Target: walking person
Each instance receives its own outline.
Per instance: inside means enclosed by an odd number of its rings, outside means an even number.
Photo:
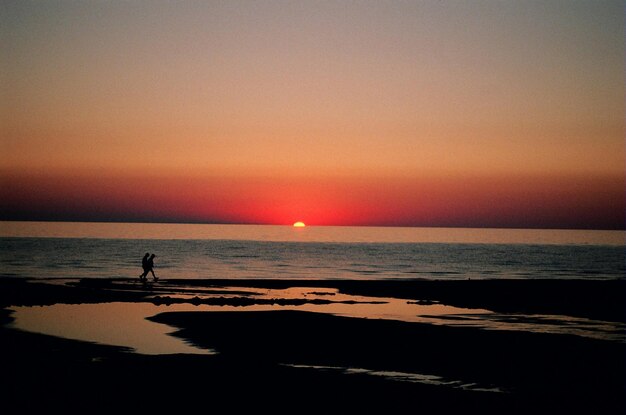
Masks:
[[[139,277],[140,280],[143,281],[146,279],[147,274],[149,271],[148,263],[149,259],[149,253],[146,253],[142,259],[142,266],[143,272]]]
[[[151,271],[154,281],[158,281],[158,279],[155,274],[153,269],[154,267],[154,259],[156,255],[154,254],[153,254],[148,258],[147,263],[147,269],[145,273],[146,277],[149,271],[150,273]]]

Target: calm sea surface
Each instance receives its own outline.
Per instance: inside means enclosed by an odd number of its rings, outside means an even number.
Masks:
[[[136,277],[141,273],[141,258],[145,252],[155,253],[156,275],[165,279],[202,278],[357,279],[485,279],[512,278],[623,279],[626,272],[625,231],[597,231],[494,229],[340,227],[317,227],[295,228],[287,226],[157,224],[22,222],[0,222],[0,275],[42,278],[87,277],[91,278]]]

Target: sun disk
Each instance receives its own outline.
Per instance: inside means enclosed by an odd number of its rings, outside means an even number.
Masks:
[[[304,227],[306,226],[303,222],[299,221],[293,224],[293,227]]]

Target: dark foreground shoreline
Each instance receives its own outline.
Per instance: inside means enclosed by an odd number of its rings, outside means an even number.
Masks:
[[[15,330],[6,325],[11,321],[10,306],[121,301],[147,301],[147,295],[159,294],[160,285],[201,290],[223,286],[284,288],[288,286],[331,287],[346,293],[439,302],[454,306],[485,308],[503,313],[512,312],[559,314],[624,322],[626,287],[624,281],[509,280],[443,281],[397,281],[171,280],[146,287],[123,280],[78,280],[61,285],[6,278],[0,280],[0,325],[2,378],[0,407],[13,409],[8,413],[60,410],[64,412],[169,411],[302,413],[306,412],[343,413],[370,412],[503,413],[623,413],[626,408],[626,346],[622,343],[565,335],[475,329],[385,320],[369,320],[298,311],[232,312],[163,312],[149,319],[177,328],[175,335],[195,344],[220,351],[218,355],[140,355],[119,347],[94,344]],[[393,380],[379,373],[422,374],[427,381]]]

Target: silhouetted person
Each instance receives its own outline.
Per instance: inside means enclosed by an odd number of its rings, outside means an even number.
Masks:
[[[142,265],[143,273],[139,276],[140,280],[145,280],[146,278],[146,276],[149,271],[148,260],[149,262],[149,253],[146,253],[142,259]]]
[[[150,272],[151,272],[153,276],[154,281],[157,281],[158,279],[155,274],[153,269],[154,265],[154,259],[156,255],[154,254],[153,254],[148,258],[147,263],[147,270],[145,273],[146,277],[149,271]]]

